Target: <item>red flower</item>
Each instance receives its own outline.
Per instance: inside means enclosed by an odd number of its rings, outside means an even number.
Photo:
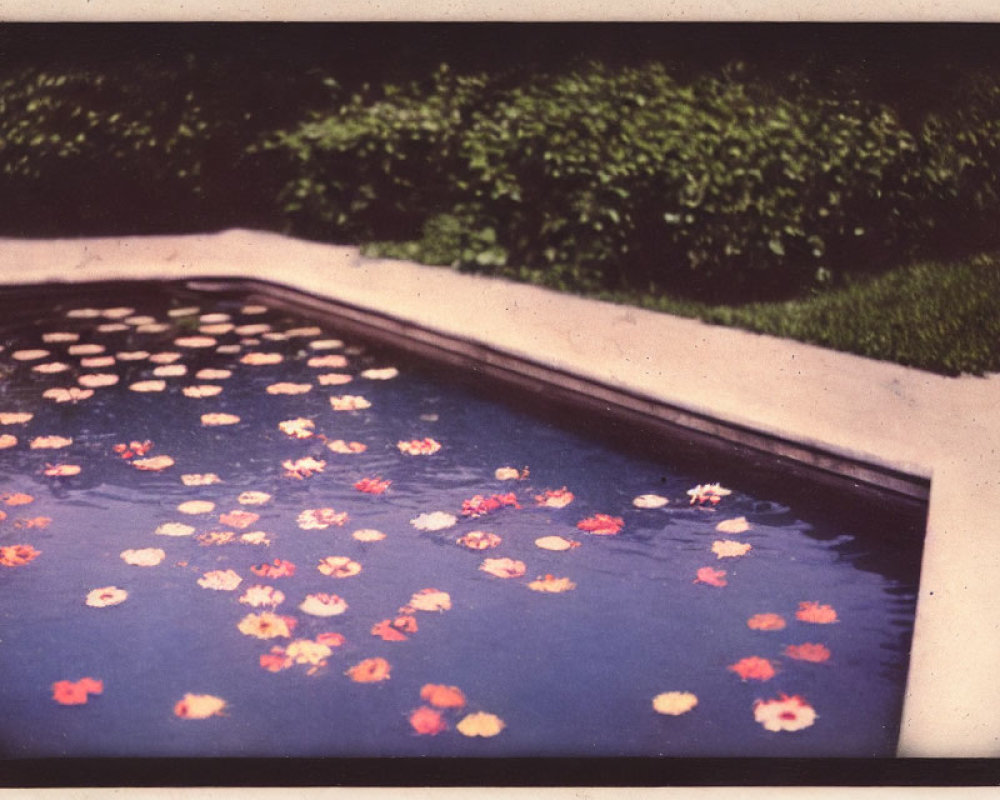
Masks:
[[[796,618],[801,621],[818,624],[828,624],[838,622],[837,612],[832,606],[826,605],[822,605],[816,602],[807,601],[799,602],[799,607],[796,613]]]
[[[0,565],[12,567],[25,565],[42,553],[30,545],[24,544],[20,545],[16,545],[0,547]]]
[[[745,681],[749,679],[764,681],[771,679],[776,674],[773,665],[766,659],[755,656],[742,659],[726,668],[736,673]]]
[[[383,480],[377,477],[372,478],[363,478],[354,484],[355,489],[362,492],[372,494],[382,494],[388,489],[392,482],[391,480]]]
[[[89,694],[101,694],[103,690],[103,684],[101,680],[86,677],[74,682],[66,680],[58,681],[52,684],[53,698],[57,703],[64,705],[78,705],[87,703]]]
[[[723,587],[728,584],[724,576],[727,574],[725,570],[718,570],[707,566],[698,569],[696,575],[695,583],[702,583],[717,587]]]
[[[409,720],[412,727],[418,734],[427,735],[435,735],[449,728],[443,719],[440,712],[427,706],[423,706],[413,711],[410,715]]]
[[[512,506],[517,509],[521,508],[514,493],[501,494],[495,494],[488,497],[477,495],[463,502],[462,509],[462,514],[466,516],[478,517],[506,506]]]
[[[820,663],[827,661],[831,656],[830,650],[822,644],[805,643],[800,645],[788,645],[785,649],[785,655],[796,660]]]
[[[614,535],[620,532],[624,525],[623,519],[619,517],[612,517],[606,514],[599,513],[577,523],[577,528],[590,533],[598,535]]]
[[[252,566],[250,571],[259,576],[271,578],[284,577],[290,577],[294,575],[296,567],[293,563],[276,558],[272,564],[264,564]]]

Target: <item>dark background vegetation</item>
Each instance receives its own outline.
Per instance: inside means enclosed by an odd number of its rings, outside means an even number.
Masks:
[[[237,227],[274,230],[330,242],[364,244],[370,251],[538,282],[552,287],[625,299],[951,372],[990,368],[995,352],[997,261],[988,256],[1000,242],[1000,27],[956,24],[359,24],[101,24],[0,24],[0,235],[33,237],[191,232]],[[793,301],[840,289],[857,293],[858,282],[927,261],[975,270],[970,281],[943,265],[931,274],[953,273],[948,292],[974,285],[977,295],[962,310],[964,330],[987,324],[985,337],[959,347],[979,356],[927,354],[923,339],[904,353],[891,341],[899,324],[875,336],[844,327],[857,305],[830,301],[802,333],[781,309],[745,314],[751,301]],[[924,325],[938,328],[949,307],[928,305],[936,277],[914,294],[909,278],[861,295],[882,308],[903,298]],[[670,300],[734,304],[738,312],[692,312]]]

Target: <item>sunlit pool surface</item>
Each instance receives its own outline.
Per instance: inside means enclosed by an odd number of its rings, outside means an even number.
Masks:
[[[478,379],[346,336],[330,321],[282,310],[236,291],[203,291],[180,284],[7,291],[2,298],[0,424],[0,746],[6,758],[65,756],[478,756],[891,756],[898,732],[913,619],[920,544],[913,520],[860,512],[779,479],[762,489],[753,470],[676,462],[668,446],[637,445],[569,412],[539,414]]]

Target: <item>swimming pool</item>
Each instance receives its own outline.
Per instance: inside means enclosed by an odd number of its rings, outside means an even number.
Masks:
[[[89,756],[870,756],[894,754],[917,585],[923,510],[897,500],[860,498],[749,459],[650,435],[597,412],[583,418],[536,391],[501,387],[485,377],[367,341],[331,320],[222,282],[6,293],[1,412],[34,414],[3,427],[3,494],[2,547],[29,546],[41,554],[4,572],[3,746],[6,757]],[[164,551],[154,567],[125,562],[126,551]],[[46,436],[73,438],[65,447],[31,447]],[[108,597],[85,604],[94,589],[122,589]]]

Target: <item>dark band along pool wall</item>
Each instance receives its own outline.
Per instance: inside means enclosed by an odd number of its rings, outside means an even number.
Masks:
[[[399,263],[360,259],[355,250],[309,244],[270,235],[238,231],[206,236],[52,242],[4,241],[0,253],[8,280],[118,279],[138,275],[208,276],[232,274],[270,279],[392,316],[413,325],[533,359],[576,375],[623,387],[674,405],[832,452],[888,464],[908,474],[933,479],[914,642],[900,749],[902,755],[943,756],[995,756],[1000,704],[1000,690],[990,674],[1000,655],[1000,639],[988,613],[999,558],[986,537],[999,496],[991,480],[998,438],[997,379],[948,379],[792,343],[562,296],[541,290]]]

